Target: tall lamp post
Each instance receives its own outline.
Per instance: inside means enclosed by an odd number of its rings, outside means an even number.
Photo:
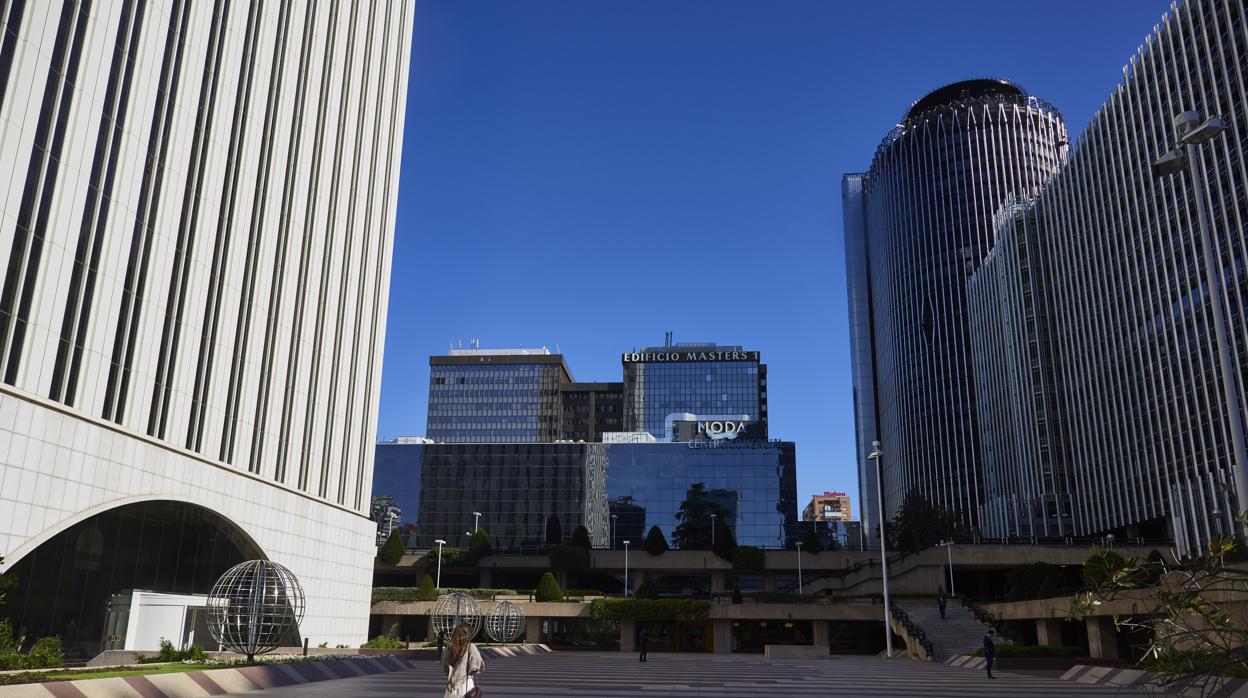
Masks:
[[[890,622],[891,614],[888,575],[888,565],[886,539],[884,527],[884,517],[882,471],[883,453],[878,440],[873,442],[873,451],[867,456],[871,460],[876,461],[877,485],[877,507],[878,511],[883,585],[884,619],[886,638],[886,651],[889,658],[893,657],[893,646]]]
[[[629,571],[629,550],[630,540],[624,540],[623,542],[625,551],[624,584],[624,590],[626,599],[629,595],[630,588]]]
[[[440,577],[442,558],[442,548],[446,543],[446,541],[442,539],[438,539],[434,541],[438,546],[438,557],[436,579],[436,587],[441,590]]]
[[[474,520],[474,524],[473,533],[476,533],[479,529],[479,520],[482,515],[481,512],[477,512],[473,511]]]
[[[1231,353],[1227,332],[1227,316],[1224,301],[1225,292],[1224,276],[1218,266],[1211,234],[1205,189],[1203,154],[1196,146],[1209,142],[1230,129],[1227,117],[1212,117],[1202,121],[1202,114],[1198,111],[1184,111],[1175,116],[1173,122],[1176,134],[1176,147],[1158,158],[1153,165],[1153,175],[1159,178],[1189,170],[1196,206],[1206,279],[1213,311],[1215,333],[1222,379],[1223,397],[1230,427],[1233,459],[1233,473],[1237,499],[1238,515],[1248,510],[1248,447],[1245,443],[1245,426],[1240,409],[1234,372],[1235,360]]]
[[[796,542],[797,556],[798,582],[798,591],[799,595],[803,593],[802,564],[801,551],[802,541]]]
[[[947,559],[949,572],[950,592],[950,596],[956,596],[956,589],[954,583],[953,565],[951,555],[951,550],[954,544],[953,540],[942,540],[939,544],[940,546],[945,548],[947,552]]]
[[[713,513],[710,514],[711,524],[711,537],[712,549],[715,545],[716,529],[716,522],[717,514]]]

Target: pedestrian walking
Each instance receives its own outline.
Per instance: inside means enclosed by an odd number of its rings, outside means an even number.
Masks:
[[[445,629],[438,632],[437,639],[437,656],[439,661],[442,661],[446,635]]]
[[[447,651],[442,660],[443,667],[447,674],[447,680],[444,698],[480,698],[481,692],[475,684],[474,677],[484,669],[484,663],[479,651],[471,641],[472,633],[468,625],[461,622],[452,633]]]
[[[942,590],[938,595],[937,604],[941,619],[945,621],[946,615],[946,610],[947,600]]]
[[[992,631],[990,630],[985,633],[983,640],[984,655],[986,662],[986,667],[987,677],[991,679],[996,679],[992,672],[995,656],[995,643],[992,638]]]
[[[640,632],[638,638],[639,660],[641,662],[647,662],[648,642],[648,634],[647,630],[643,628]]]

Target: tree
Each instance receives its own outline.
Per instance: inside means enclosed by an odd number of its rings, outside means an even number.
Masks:
[[[1100,589],[1106,585],[1117,571],[1125,568],[1127,562],[1122,556],[1110,549],[1096,546],[1091,554],[1084,563],[1081,570],[1081,577],[1086,587],[1091,590]]]
[[[570,546],[586,549],[592,549],[592,544],[588,529],[583,525],[578,525],[574,530],[569,542]]]
[[[648,532],[643,545],[644,549],[652,555],[658,556],[670,548],[662,532],[656,524]]]
[[[564,597],[563,592],[559,586],[554,576],[551,572],[546,572],[541,577],[535,591],[535,600],[539,602],[547,602],[562,601]]]
[[[406,548],[400,532],[396,528],[391,534],[387,541],[379,549],[378,554],[378,558],[384,563],[391,566],[398,565],[404,555]]]
[[[545,545],[561,545],[563,541],[562,527],[557,514],[552,513],[548,518],[545,531]]]
[[[812,527],[806,530],[802,540],[802,550],[814,554],[822,552],[824,548],[820,539],[815,529]]]
[[[468,545],[469,556],[472,561],[476,562],[492,554],[492,548],[489,536],[485,529],[477,529],[470,537]]]
[[[657,599],[657,593],[653,581],[647,573],[644,578],[642,583],[636,590],[634,596],[638,599]]]
[[[942,508],[929,502],[918,490],[911,490],[906,496],[901,507],[887,524],[886,531],[889,546],[896,550],[918,551],[932,547],[942,540],[953,539],[962,531],[955,517]]]
[[[417,599],[421,601],[432,601],[437,599],[438,595],[434,580],[429,574],[425,574],[421,579],[418,585]]]
[[[1141,605],[1137,615],[1115,618],[1116,626],[1150,637],[1142,662],[1145,668],[1156,671],[1163,687],[1182,682],[1184,695],[1209,695],[1220,688],[1223,676],[1243,676],[1248,665],[1248,623],[1243,622],[1244,605],[1248,604],[1248,566],[1239,561],[1245,541],[1227,537],[1211,540],[1208,552],[1196,560],[1167,565],[1164,560],[1144,563],[1103,550],[1097,550],[1084,566],[1084,582],[1101,582],[1086,593],[1077,595],[1070,614],[1076,620],[1095,614],[1099,605],[1125,595],[1134,606]],[[1240,525],[1248,525],[1248,511],[1238,516]]]
[[[735,499],[735,494],[721,490],[708,491],[703,483],[694,483],[688,490],[676,516],[678,523],[673,532],[673,544],[680,549],[706,550],[711,548],[711,529],[713,520],[721,520],[731,515],[732,511],[716,498],[717,494],[726,496],[731,494]]]

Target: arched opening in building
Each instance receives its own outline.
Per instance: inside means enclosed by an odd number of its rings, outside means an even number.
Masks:
[[[60,532],[18,561],[9,572],[17,577],[17,586],[10,590],[0,613],[11,621],[16,639],[26,637],[26,646],[41,636],[60,635],[68,662],[87,660],[106,648],[107,639],[119,629],[110,625],[110,608],[133,597],[134,590],[164,594],[206,595],[223,572],[243,560],[265,558],[264,554],[237,526],[214,511],[189,503],[163,500],[126,504],[95,515]],[[113,612],[113,626],[118,625],[117,613]]]

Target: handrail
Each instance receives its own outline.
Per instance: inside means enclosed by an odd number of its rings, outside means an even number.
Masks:
[[[968,609],[978,622],[988,626],[1001,637],[1011,644],[1022,644],[1015,635],[1003,622],[996,619],[993,614],[982,607],[974,601],[966,597],[961,598],[962,605]]]
[[[926,652],[928,661],[934,661],[934,647],[926,635],[925,631],[910,619],[907,613],[898,606],[894,605],[890,607],[890,611],[893,618],[899,622],[910,636],[918,640]]]

